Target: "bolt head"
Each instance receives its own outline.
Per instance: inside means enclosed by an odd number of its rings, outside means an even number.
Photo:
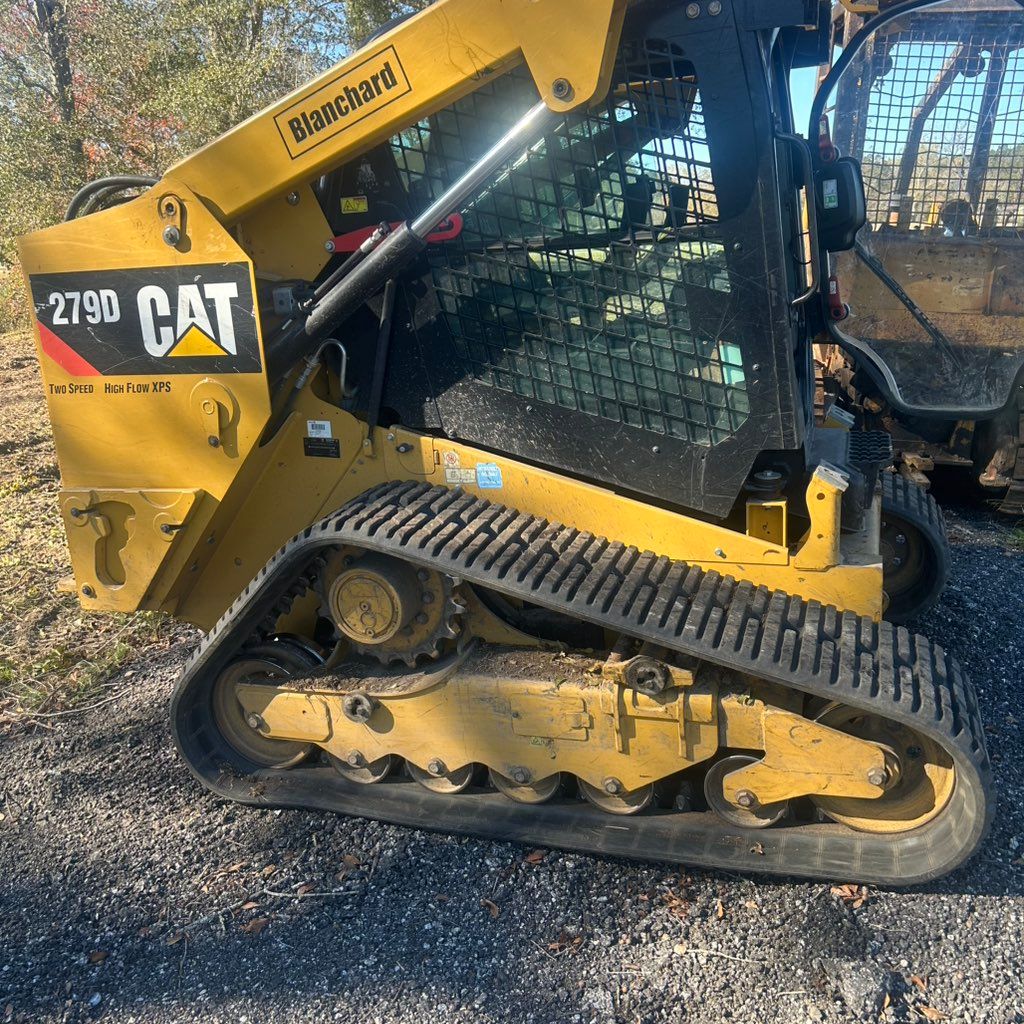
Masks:
[[[530,779],[530,774],[528,770],[522,767],[514,767],[511,772],[511,777],[514,782],[520,785],[525,785],[529,783]]]
[[[736,803],[742,808],[749,809],[755,806],[756,799],[753,793],[747,790],[742,790],[736,794]]]
[[[82,593],[85,597],[90,598],[96,598],[96,591],[91,585],[87,584],[82,587]]]
[[[708,7],[708,13],[713,17],[720,15],[722,8],[721,0],[710,0]]]
[[[179,228],[174,225],[169,225],[164,228],[162,237],[166,244],[173,247],[178,245],[181,238],[181,234]]]
[[[332,238],[325,242],[324,247],[327,252],[332,253],[335,251],[335,244]]]
[[[604,779],[603,784],[603,788],[606,793],[610,795],[619,795],[623,790],[622,782],[614,777]]]
[[[428,617],[426,614],[421,612],[415,616],[415,620],[417,623],[422,625],[427,623]]]
[[[872,768],[867,774],[867,780],[872,786],[881,787],[885,785],[888,780],[888,774],[886,770],[882,768]]]
[[[556,99],[563,100],[569,99],[572,95],[573,91],[571,83],[566,78],[557,78],[552,84],[552,94]]]
[[[259,715],[255,713],[249,713],[246,717],[246,723],[251,729],[256,730],[260,728],[262,721]]]
[[[446,767],[443,761],[437,758],[435,758],[430,760],[427,766],[427,770],[430,775],[437,777],[444,775],[446,772]]]
[[[362,767],[365,763],[365,759],[361,752],[356,750],[354,750],[349,752],[345,759],[346,763],[351,767],[356,768]]]
[[[895,543],[898,545],[905,545],[907,542],[906,536],[902,534],[898,534],[895,539]]]
[[[687,17],[691,19],[699,17],[701,10],[699,3],[694,2],[687,4],[685,11]]]
[[[220,439],[215,435],[208,435],[208,443],[210,447],[217,448],[220,446]]]
[[[726,552],[720,547],[715,549],[715,555],[718,557],[723,559],[726,558]]]
[[[298,205],[299,201],[299,194],[294,191],[287,194],[286,200],[289,205],[294,206]]]

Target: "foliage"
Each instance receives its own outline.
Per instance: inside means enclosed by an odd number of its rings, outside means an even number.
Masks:
[[[290,91],[336,61],[367,32],[397,14],[424,4],[421,0],[117,0],[0,0],[0,202],[0,268],[14,260],[15,240],[21,234],[59,220],[71,196],[88,180],[114,173],[161,174],[170,164]]]

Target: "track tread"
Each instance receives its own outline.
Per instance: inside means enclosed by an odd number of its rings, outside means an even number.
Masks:
[[[191,660],[175,693],[175,735],[197,775],[216,790],[207,770],[197,766],[182,723],[190,688],[215,675],[273,607],[274,594],[287,591],[287,582],[303,572],[324,543],[354,545],[389,553],[492,589],[736,670],[901,721],[936,738],[956,759],[963,799],[975,802],[976,817],[957,835],[944,834],[945,850],[917,851],[926,863],[910,870],[900,840],[892,841],[888,859],[861,835],[838,843],[859,861],[870,846],[873,866],[860,875],[888,881],[933,877],[968,855],[983,835],[991,809],[989,767],[976,697],[956,662],[940,647],[889,622],[879,622],[673,560],[478,499],[459,490],[397,482],[373,488],[282,548],[226,612]],[[788,854],[783,860],[746,866],[802,874],[802,865]],[[826,850],[805,873],[816,873],[831,850]],[[779,837],[779,851],[796,841],[789,835]]]

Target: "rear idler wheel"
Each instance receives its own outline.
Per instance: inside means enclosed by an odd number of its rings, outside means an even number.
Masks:
[[[331,754],[327,755],[328,760],[334,769],[347,780],[361,784],[373,784],[383,781],[393,769],[395,760],[391,755],[386,755],[371,762],[367,762],[361,754],[355,751],[343,759]]]
[[[563,788],[563,778],[560,772],[537,781],[531,781],[525,778],[521,781],[516,781],[492,769],[489,772],[489,779],[494,788],[511,800],[526,804],[539,804],[551,799]]]
[[[406,771],[413,780],[432,792],[444,795],[460,794],[471,785],[475,771],[476,765],[472,763],[450,772],[441,760],[435,759],[429,762],[427,768],[421,768],[411,762],[406,763]]]
[[[948,754],[934,741],[903,725],[838,704],[833,704],[817,715],[817,721],[839,731],[876,743],[885,750],[888,776],[884,791],[877,799],[815,796],[813,803],[830,818],[859,831],[884,834],[903,832],[922,826],[937,816],[945,807],[952,795],[955,783],[955,770]]]
[[[732,772],[757,762],[758,758],[748,755],[730,755],[717,762],[707,771],[704,781],[704,792],[709,808],[729,824],[748,829],[766,828],[776,824],[787,815],[789,808],[788,801],[765,805],[753,805],[748,808],[736,806],[724,796],[724,778]]]
[[[284,769],[293,767],[306,759],[314,749],[314,744],[265,737],[261,732],[262,722],[258,714],[246,712],[236,695],[236,687],[243,682],[279,686],[295,675],[301,676],[317,666],[321,660],[314,652],[285,639],[276,642],[272,641],[239,655],[223,669],[214,684],[210,698],[212,717],[218,731],[230,748],[247,762],[261,769]]]

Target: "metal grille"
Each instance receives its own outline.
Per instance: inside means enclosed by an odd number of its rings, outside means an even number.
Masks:
[[[1024,49],[1020,12],[959,13],[938,8],[899,20],[869,44],[856,75],[841,90],[837,120],[841,130],[849,133],[846,148],[862,158],[870,221],[873,225],[951,236],[1024,233]]]
[[[624,50],[605,105],[570,119],[510,165],[464,213],[464,227],[459,238],[429,252],[434,288],[466,372],[479,382],[516,395],[702,445],[711,445],[735,433],[750,411],[738,338],[718,334],[729,304],[730,284],[723,245],[716,238],[717,206],[700,94],[692,67],[675,47],[651,41]],[[538,98],[528,74],[515,72],[483,88],[392,140],[392,149],[415,209],[437,195]]]

